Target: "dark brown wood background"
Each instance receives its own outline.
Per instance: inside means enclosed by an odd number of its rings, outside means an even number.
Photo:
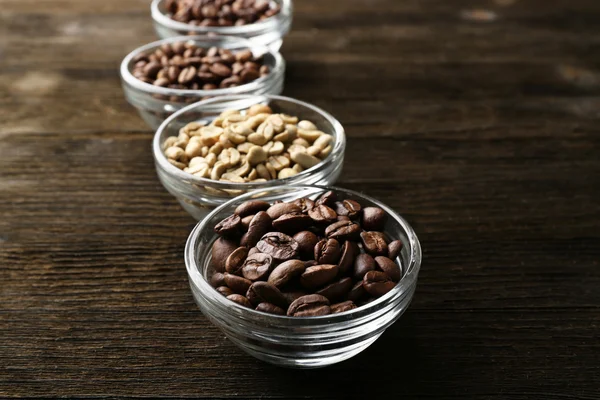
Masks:
[[[118,76],[119,62],[131,49],[155,39],[147,0],[1,0],[0,19],[0,397],[67,396],[81,398],[132,396],[231,398],[494,399],[600,399],[600,0],[297,0],[294,25],[281,50],[288,63],[285,93],[330,110],[346,127],[348,139],[345,168],[339,185],[363,191],[397,209],[412,223],[422,242],[424,259],[415,300],[408,312],[369,349],[350,361],[323,370],[301,371],[281,369],[259,362],[235,348],[196,309],[189,290],[182,256],[185,240],[194,222],[156,180],[150,148],[152,133],[123,98]]]

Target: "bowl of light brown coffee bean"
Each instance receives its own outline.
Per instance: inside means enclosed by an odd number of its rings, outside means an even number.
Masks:
[[[203,218],[213,209],[234,197],[252,190],[268,188],[285,184],[311,184],[330,185],[336,181],[342,170],[345,146],[345,135],[341,124],[327,112],[310,104],[290,98],[269,95],[265,96],[227,96],[211,99],[188,106],[169,117],[158,129],[154,138],[153,149],[157,172],[163,186],[174,195],[186,211],[199,220]]]
[[[186,244],[185,259],[193,295],[201,311],[237,345],[257,358],[279,365],[302,368],[312,368],[333,364],[353,356],[372,344],[407,308],[414,293],[421,261],[421,252],[418,239],[409,224],[393,210],[375,199],[353,191],[332,187],[302,186],[281,186],[243,194],[217,208],[194,228]]]

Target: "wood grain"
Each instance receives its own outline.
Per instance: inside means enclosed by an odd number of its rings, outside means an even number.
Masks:
[[[182,257],[185,240],[194,223],[157,181],[150,151],[151,132],[122,96],[117,68],[124,54],[154,38],[147,1],[4,0],[0,17],[0,310],[0,397],[56,397],[89,398],[120,397],[283,399],[319,398],[496,399],[599,399],[600,305],[600,111],[600,2],[589,0],[550,2],[539,0],[453,0],[344,0],[295,2],[295,20],[282,49],[287,65],[285,94],[311,102],[331,111],[344,125],[349,139],[341,185],[375,196],[402,213],[416,229],[423,247],[424,260],[416,296],[408,312],[369,349],[352,360],[320,371],[296,371],[272,367],[243,354],[201,315],[191,298]]]

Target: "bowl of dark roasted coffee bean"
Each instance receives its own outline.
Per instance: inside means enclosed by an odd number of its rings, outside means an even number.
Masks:
[[[301,368],[315,368],[337,363],[357,354],[374,342],[407,308],[415,291],[421,260],[420,244],[410,225],[393,210],[375,199],[353,191],[331,187],[301,186],[280,186],[239,196],[216,209],[195,227],[188,239],[185,251],[185,258],[191,289],[200,310],[238,346],[255,357],[277,365]]]
[[[155,130],[170,115],[189,104],[211,97],[238,94],[278,94],[282,92],[285,67],[285,62],[279,53],[241,38],[216,36],[194,36],[169,38],[140,47],[125,57],[121,65],[122,84],[126,98],[133,105],[148,124]]]
[[[212,33],[241,37],[251,40],[255,43],[267,46],[278,51],[282,43],[282,39],[289,31],[292,21],[292,0],[154,0],[151,5],[151,13],[157,35],[162,38],[185,35],[202,35]]]
[[[174,195],[186,211],[199,220],[205,217],[212,209],[241,194],[258,189],[264,189],[285,184],[322,185],[331,185],[337,180],[343,165],[345,142],[344,130],[338,121],[325,111],[307,103],[281,96],[225,96],[197,103],[179,111],[165,121],[156,132],[153,145],[154,158],[159,179],[165,188]]]

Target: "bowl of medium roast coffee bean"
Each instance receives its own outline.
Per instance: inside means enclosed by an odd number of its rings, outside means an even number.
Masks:
[[[282,366],[301,368],[315,368],[337,363],[358,354],[372,343],[404,313],[414,295],[421,261],[420,243],[410,225],[393,210],[375,199],[353,191],[331,187],[299,186],[281,186],[245,194],[223,204],[197,225],[189,236],[185,251],[185,261],[194,298],[200,309],[231,341],[256,358]]]
[[[292,0],[154,0],[151,5],[151,13],[157,35],[162,38],[185,35],[203,35],[211,33],[241,37],[248,39],[255,43],[267,46],[276,51],[281,47],[282,39],[289,31],[292,21]]]
[[[123,59],[120,70],[123,89],[128,102],[138,109],[141,116],[154,130],[170,115],[189,104],[212,97],[239,94],[278,94],[282,92],[285,69],[285,63],[279,52],[270,50],[266,46],[257,45],[243,38],[214,36],[195,36],[170,38],[148,44],[133,51]]]
[[[285,184],[328,185],[334,184],[342,171],[345,147],[345,135],[342,125],[327,112],[313,105],[295,99],[279,96],[266,95],[262,96],[225,96],[211,99],[193,104],[175,113],[160,126],[154,137],[153,150],[158,177],[165,188],[175,196],[185,210],[199,221],[216,207],[237,196],[250,191],[269,188]]]

